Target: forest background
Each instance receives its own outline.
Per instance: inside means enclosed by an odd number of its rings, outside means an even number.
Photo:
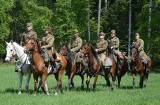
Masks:
[[[43,29],[46,26],[51,26],[54,30],[55,42],[55,46],[58,51],[60,46],[60,42],[64,42],[68,43],[73,35],[72,34],[72,29],[78,29],[83,40],[89,41],[95,45],[98,39],[97,31],[98,23],[98,7],[99,1],[97,0],[81,0],[0,0],[0,36],[0,62],[3,63],[5,56],[5,41],[9,41],[12,40],[19,43],[21,38],[21,33],[25,31],[25,27],[26,23],[31,22],[34,24],[34,30],[37,32],[39,41],[44,34]],[[131,41],[132,43],[135,39],[134,35],[136,32],[140,33],[141,38],[145,40],[145,52],[150,52],[150,55],[153,61],[153,66],[155,70],[159,68],[160,58],[160,25],[160,0],[152,0],[151,23],[151,35],[148,39],[148,34],[149,6],[150,0],[132,0],[131,5],[131,10],[132,8],[131,15]],[[128,51],[129,25],[129,0],[101,0],[101,10],[100,31],[106,32],[106,37],[110,37],[110,30],[115,29],[118,36],[120,40],[120,49],[123,53]],[[90,39],[88,33],[88,14],[90,14],[90,21],[89,19],[90,27]],[[88,3],[91,5],[89,9]]]

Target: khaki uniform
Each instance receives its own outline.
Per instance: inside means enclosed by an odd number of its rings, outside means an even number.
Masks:
[[[31,38],[35,39],[36,41],[37,39],[37,33],[34,31],[32,30],[28,32],[24,32],[22,35],[21,42],[19,43],[23,46],[25,46],[26,42]]]
[[[78,35],[75,39],[75,36],[72,40],[71,38],[71,42],[69,43],[69,47],[74,54],[76,54],[76,58],[77,58],[76,62],[81,62],[82,59],[80,59],[81,53],[80,55],[79,51],[82,46],[82,40]]]
[[[105,60],[107,56],[106,50],[108,46],[108,41],[104,40],[102,40],[98,42],[96,46],[98,50],[98,53],[100,56],[101,61],[103,66],[105,66]]]
[[[113,49],[114,53],[119,55],[121,52],[119,50],[119,39],[116,37],[112,37],[112,38],[108,40],[110,46],[114,48]]]
[[[141,39],[140,39],[136,41],[135,44],[135,45],[138,49],[140,58],[141,58],[143,62],[147,63],[147,62],[149,59],[145,52],[144,51],[144,41]]]
[[[43,40],[44,42],[42,42],[43,43],[43,47],[45,47],[44,51],[45,50],[45,52],[47,52],[47,55],[45,54],[45,61],[48,61],[50,58],[52,61],[54,61],[53,57],[52,57],[52,53],[51,50],[54,44],[54,37],[50,34],[45,37],[44,37],[44,40]],[[47,56],[48,55],[48,56]]]

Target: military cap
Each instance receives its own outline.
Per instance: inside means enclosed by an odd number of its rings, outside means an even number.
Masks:
[[[101,36],[105,36],[105,33],[104,32],[100,32],[99,35]]]
[[[111,30],[111,33],[116,33],[116,31],[115,30]]]
[[[78,30],[76,29],[74,29],[73,32],[78,33]]]
[[[26,26],[33,26],[33,24],[31,23],[27,23]]]
[[[42,30],[47,31],[52,31],[52,28],[49,26],[44,26],[46,27]]]
[[[135,36],[140,36],[139,33],[135,33]]]

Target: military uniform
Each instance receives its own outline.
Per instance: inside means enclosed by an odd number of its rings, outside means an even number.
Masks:
[[[71,48],[71,51],[76,53],[77,51],[78,53],[82,45],[82,39],[78,36],[72,39],[71,40],[70,44],[69,45],[70,50]]]
[[[108,41],[106,40],[101,40],[97,43],[96,48],[98,49],[98,53],[100,56],[101,61],[103,66],[105,66],[105,60],[107,56],[106,50],[108,46]]]
[[[28,32],[24,32],[22,35],[21,42],[19,43],[23,46],[25,46],[26,42],[31,38],[35,39],[36,41],[37,39],[37,33],[34,31],[32,30]]]
[[[50,34],[49,34],[45,37],[44,38],[44,39],[42,43],[43,43],[43,46],[45,53],[46,51],[45,58],[46,63],[49,59],[50,60],[54,61],[54,60],[52,56],[52,48],[54,44],[54,37]]]
[[[119,40],[116,36],[114,37],[113,37],[108,40],[110,47],[114,47],[113,48],[114,53],[119,55],[120,51],[119,50]]]
[[[140,58],[141,58],[144,63],[148,63],[147,62],[149,59],[145,52],[144,51],[144,41],[142,39],[138,39],[135,43],[135,45],[138,49]]]

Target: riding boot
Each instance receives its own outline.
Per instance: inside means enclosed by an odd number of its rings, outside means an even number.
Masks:
[[[40,47],[40,44],[37,39],[38,49],[38,50],[44,60],[45,56],[43,49]]]
[[[51,61],[51,64],[53,71],[54,74],[58,72],[58,70],[56,68],[56,63],[53,61]]]

